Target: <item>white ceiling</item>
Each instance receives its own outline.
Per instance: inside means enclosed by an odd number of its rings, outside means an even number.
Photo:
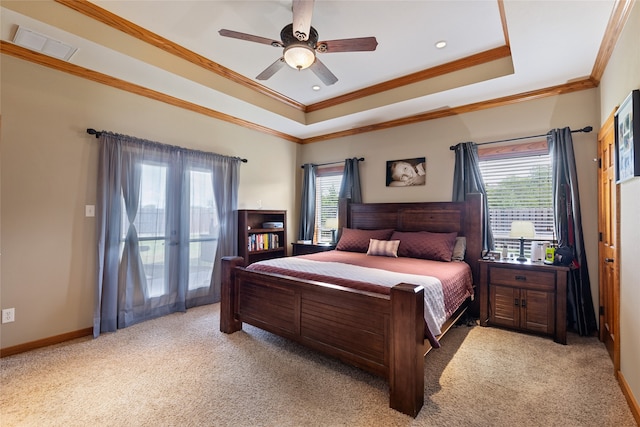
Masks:
[[[181,66],[160,56],[151,54],[130,36],[115,37],[112,29],[97,21],[84,25],[88,18],[53,0],[16,2],[2,0],[1,40],[11,41],[19,25],[79,48],[69,62],[301,139],[378,123],[448,107],[455,107],[554,86],[590,77],[615,0],[528,1],[504,0],[504,29],[498,0],[416,1],[341,1],[315,0],[312,22],[322,40],[375,36],[378,42],[377,51],[317,54],[319,58],[339,79],[335,85],[325,87],[310,70],[297,71],[285,66],[267,81],[257,81],[254,77],[281,56],[282,48],[219,36],[218,31],[223,28],[279,40],[280,30],[292,20],[291,1],[165,1],[143,0],[133,1],[95,0],[91,3],[295,101],[307,106],[509,44],[511,51],[513,72],[473,76],[478,82],[465,81],[461,87],[432,85],[433,89],[396,96],[396,89],[385,92],[384,101],[364,102],[354,108],[333,109],[331,114],[311,116],[260,95],[252,96],[232,88],[232,81],[181,70]],[[449,44],[440,51],[433,45],[441,39]],[[313,85],[321,85],[321,91],[312,91]]]

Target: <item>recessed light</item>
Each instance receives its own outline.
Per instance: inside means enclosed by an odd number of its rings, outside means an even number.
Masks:
[[[442,40],[435,43],[435,47],[439,49],[442,49],[447,46],[447,42],[444,40]]]
[[[312,89],[315,91],[318,91],[322,88],[318,85],[314,85],[313,87],[312,85]]]

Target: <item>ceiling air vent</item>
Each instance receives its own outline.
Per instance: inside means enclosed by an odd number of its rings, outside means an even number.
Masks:
[[[13,39],[13,42],[18,45],[47,55],[56,58],[68,61],[77,50],[76,48],[46,36],[23,27],[19,27]]]

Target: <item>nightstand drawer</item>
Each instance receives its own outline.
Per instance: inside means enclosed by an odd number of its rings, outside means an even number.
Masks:
[[[490,284],[505,285],[520,287],[536,286],[536,289],[552,291],[555,289],[555,272],[551,271],[530,271],[522,269],[502,268],[492,268],[490,272]]]

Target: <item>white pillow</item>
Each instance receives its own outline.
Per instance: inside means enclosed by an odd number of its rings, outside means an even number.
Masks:
[[[452,260],[459,261],[463,261],[465,257],[466,247],[466,237],[456,237],[456,239],[452,255]]]

